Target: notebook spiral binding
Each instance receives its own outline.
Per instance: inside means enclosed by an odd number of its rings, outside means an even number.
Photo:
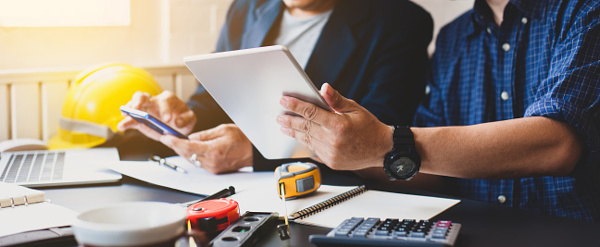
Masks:
[[[359,187],[341,194],[324,201],[317,204],[312,205],[304,209],[294,213],[290,216],[294,219],[302,219],[311,215],[338,204],[366,191],[365,184]]]
[[[24,204],[17,204],[15,203],[15,199],[14,197],[10,197],[10,205],[6,206],[0,206],[0,208],[4,207],[8,207],[15,208],[13,207],[23,205],[27,206],[29,203],[28,204],[28,199],[26,195],[23,195]]]
[[[10,197],[9,202],[10,200],[10,204],[4,204],[0,203],[0,209],[10,207],[10,208],[14,208],[16,206],[27,206],[30,204],[29,199],[27,195],[23,195],[22,197],[23,199],[23,203],[17,203],[15,199],[15,198],[19,198],[22,196],[14,197]],[[52,201],[48,199],[45,200],[32,202],[34,203],[41,202],[46,202],[51,203]]]

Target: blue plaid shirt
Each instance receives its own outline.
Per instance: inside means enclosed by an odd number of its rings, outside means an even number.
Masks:
[[[565,122],[576,130],[584,144],[584,153],[572,174],[566,177],[534,177],[496,180],[458,179],[460,195],[469,198],[549,214],[591,221],[600,221],[600,60],[600,1],[524,0],[513,0],[507,5],[501,27],[494,23],[492,13],[484,0],[476,0],[475,7],[442,29],[438,37],[428,82],[428,96],[418,108],[415,119],[415,126],[460,126],[532,116],[542,116]]]

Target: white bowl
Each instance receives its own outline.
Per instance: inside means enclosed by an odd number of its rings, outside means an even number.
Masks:
[[[81,244],[100,246],[140,246],[165,242],[172,240],[183,234],[185,230],[185,223],[186,215],[185,208],[172,204],[157,202],[126,202],[101,207],[84,212],[77,217],[73,226],[75,238]]]

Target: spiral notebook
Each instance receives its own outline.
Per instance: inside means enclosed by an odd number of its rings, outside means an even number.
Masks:
[[[353,217],[398,218],[405,219],[429,219],[460,202],[460,200],[380,191],[369,190],[364,186],[335,186],[323,185],[314,193],[305,197],[287,201],[288,219],[298,223],[333,228],[338,225],[346,218]],[[278,197],[275,184],[270,188],[258,188],[239,192],[229,197],[239,203],[241,211],[272,212],[277,212],[281,215],[285,215],[283,203]]]
[[[30,231],[71,225],[76,216],[76,212],[59,205],[49,202],[45,197],[43,191],[36,190],[10,183],[0,182],[0,223],[7,223],[9,227],[0,227],[0,247],[3,242],[2,237],[24,232]]]

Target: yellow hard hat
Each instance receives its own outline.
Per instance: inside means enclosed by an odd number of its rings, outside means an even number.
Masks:
[[[125,64],[106,64],[87,69],[80,73],[74,80],[68,91],[64,101],[57,135],[50,139],[48,145],[50,149],[88,148],[102,144],[117,131],[117,124],[123,119],[119,107],[127,103],[136,91],[143,91],[155,96],[162,92],[161,88],[149,73],[142,69]]]

